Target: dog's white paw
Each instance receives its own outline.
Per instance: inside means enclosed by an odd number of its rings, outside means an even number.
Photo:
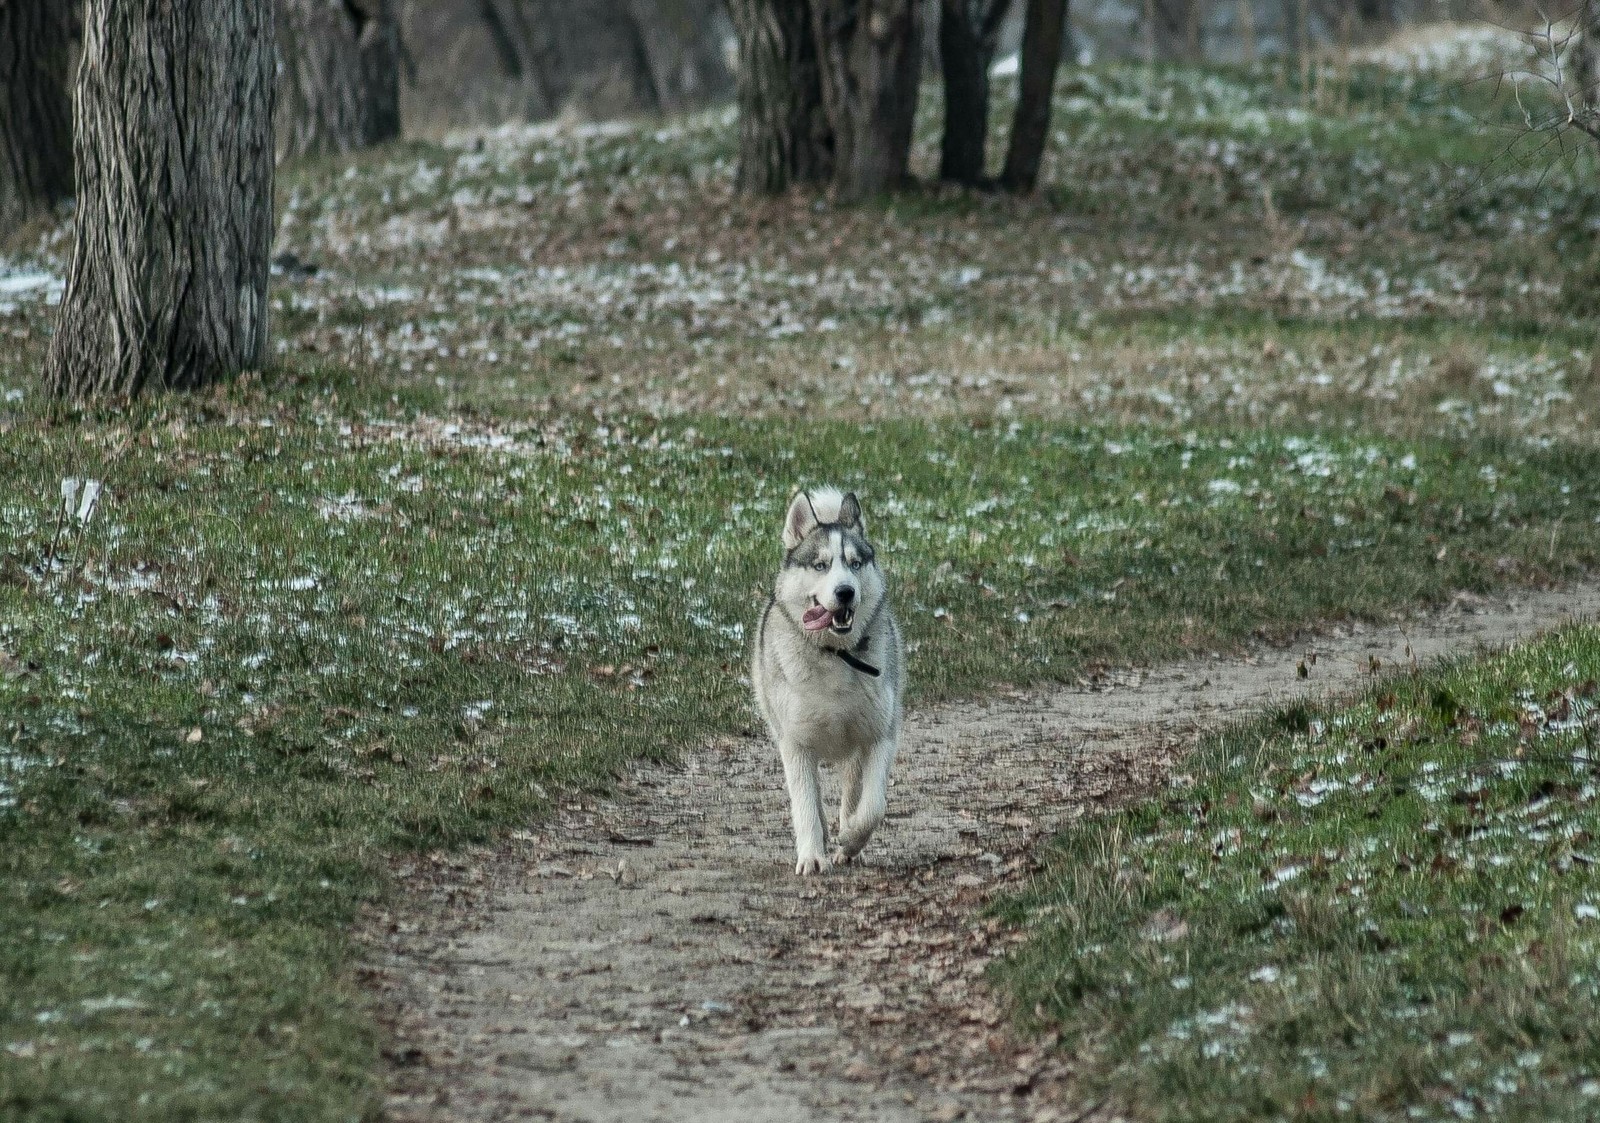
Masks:
[[[799,856],[796,867],[796,874],[803,877],[824,874],[829,868],[830,864],[827,858],[819,853]]]
[[[832,865],[839,867],[847,866],[854,860],[854,856],[843,849],[836,849],[832,857]]]

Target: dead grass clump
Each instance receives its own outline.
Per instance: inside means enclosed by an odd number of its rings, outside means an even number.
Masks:
[[[1437,383],[1452,393],[1459,395],[1472,392],[1482,368],[1482,357],[1463,345],[1453,344],[1434,360],[1433,367]]]

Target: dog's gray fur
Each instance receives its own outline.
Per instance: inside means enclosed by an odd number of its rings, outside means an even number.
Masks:
[[[843,783],[838,842],[831,864],[844,864],[859,854],[885,815],[888,772],[897,751],[902,719],[904,656],[900,631],[889,608],[885,583],[856,496],[830,488],[797,492],[790,503],[783,528],[784,561],[757,632],[751,673],[757,705],[776,743],[784,765],[797,851],[796,873],[804,876],[828,870],[827,831],[821,807],[818,764],[842,765]],[[827,622],[813,631],[802,622],[808,610],[827,609]],[[840,651],[880,672],[877,677],[840,657]]]

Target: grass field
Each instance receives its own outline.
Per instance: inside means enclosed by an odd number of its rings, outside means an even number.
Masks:
[[[1600,628],[1572,627],[1513,651],[1383,682],[1350,707],[1283,712],[1208,741],[1164,796],[1074,830],[1056,843],[1032,892],[1007,906],[1012,920],[1037,926],[1033,940],[1002,972],[1025,1018],[1058,1029],[1101,1088],[1126,1100],[1138,1118],[1169,1120],[1339,1119],[1592,1120],[1600,1107],[1600,878],[1592,845],[1600,829],[1596,781]]]
[[[710,730],[753,730],[741,677],[746,635],[778,552],[773,528],[795,483],[856,485],[888,557],[909,641],[916,702],[972,693],[1001,682],[1069,680],[1097,662],[1152,660],[1512,582],[1556,582],[1592,568],[1600,546],[1593,163],[1496,166],[1509,107],[1447,79],[1363,69],[1340,111],[1308,109],[1302,91],[1262,69],[1092,70],[1066,83],[1045,197],[1027,203],[929,189],[845,212],[809,195],[752,203],[730,196],[732,118],[720,112],[668,123],[510,130],[284,170],[279,251],[296,257],[275,283],[275,369],[210,395],[150,401],[120,415],[58,411],[33,388],[50,323],[46,284],[0,294],[0,978],[0,1114],[33,1120],[371,1117],[381,1039],[354,974],[349,928],[363,904],[391,892],[395,856],[442,851],[530,821],[571,792],[603,788],[625,759],[670,756]],[[52,232],[11,264],[60,274],[61,232]],[[62,513],[65,480],[104,484],[96,511]],[[1036,970],[1017,985],[1053,995],[1057,984]]]

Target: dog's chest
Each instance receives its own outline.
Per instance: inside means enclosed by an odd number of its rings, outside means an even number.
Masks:
[[[837,667],[827,667],[813,677],[808,689],[796,701],[801,702],[790,709],[794,737],[809,751],[825,759],[845,756],[859,751],[887,735],[892,721],[892,701],[876,681],[840,662]]]

